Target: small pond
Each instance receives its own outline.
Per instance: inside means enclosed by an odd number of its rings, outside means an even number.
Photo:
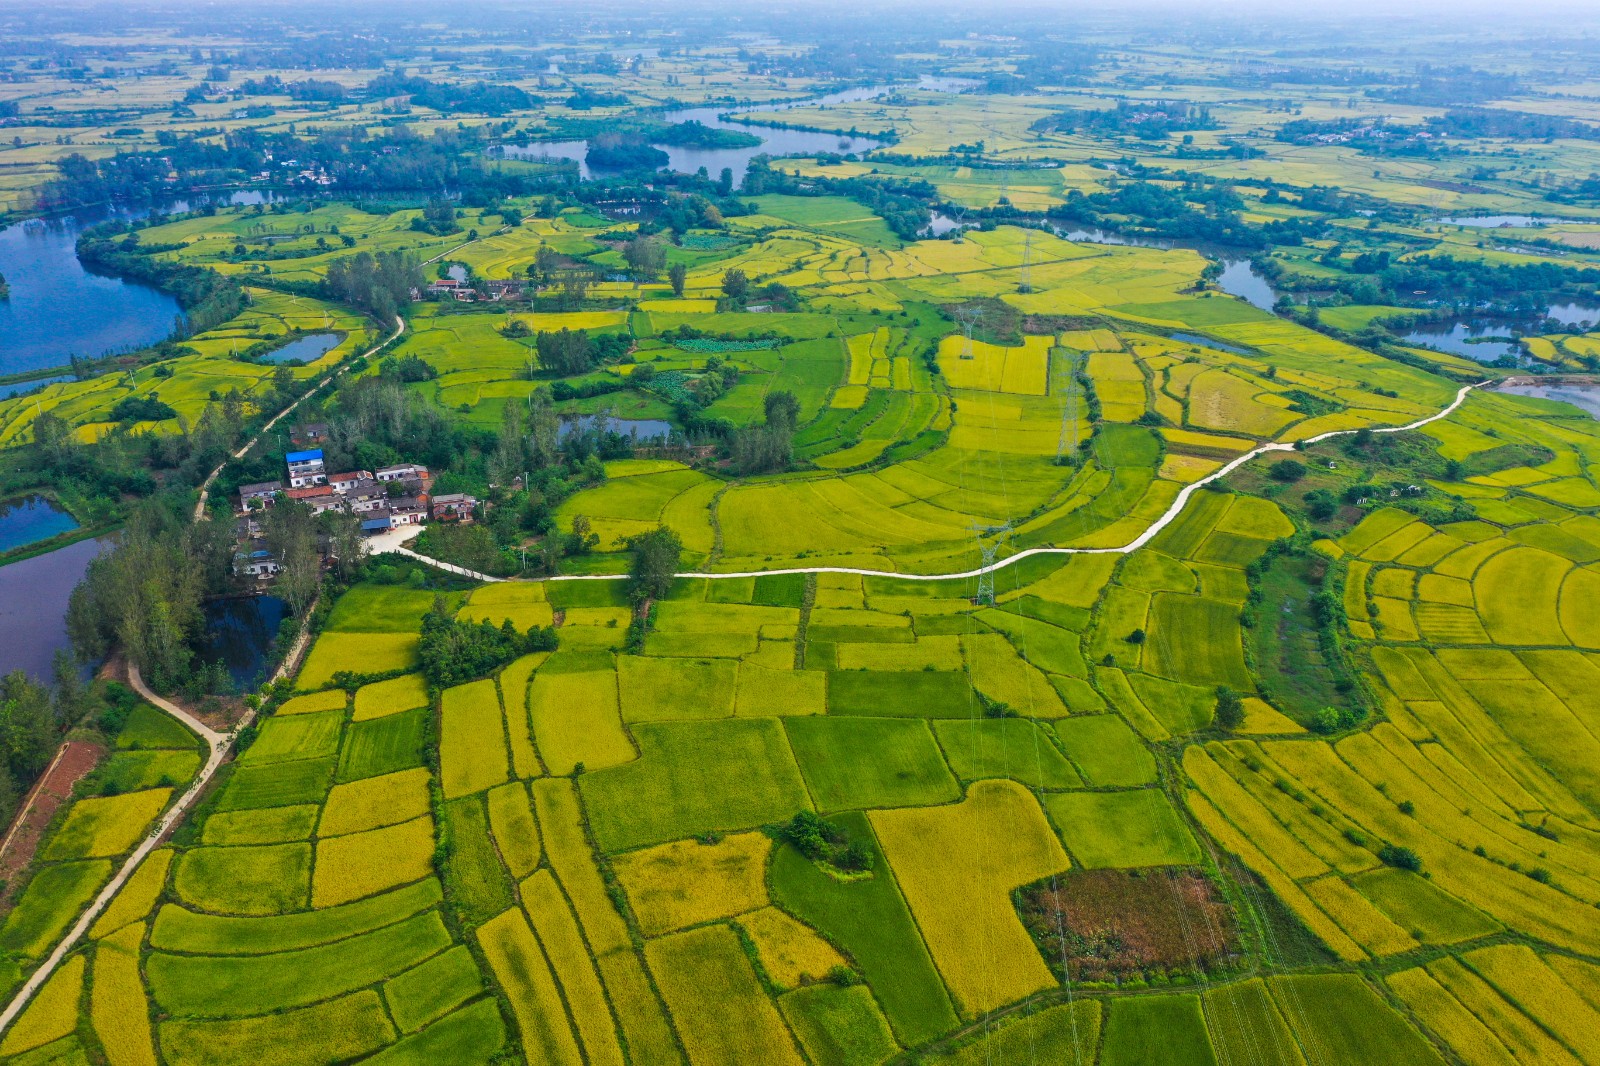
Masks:
[[[671,436],[673,427],[669,421],[654,419],[631,419],[611,417],[605,420],[604,431],[632,437],[638,441],[643,441]],[[564,439],[576,432],[597,428],[598,416],[580,416],[562,420],[559,431],[560,438]]]
[[[297,361],[308,364],[316,361],[339,344],[343,335],[336,333],[318,333],[299,337],[280,347],[260,357],[263,362],[281,364]]]
[[[0,501],[0,553],[44,540],[76,529],[80,526],[69,513],[47,498],[39,495],[30,495],[17,499]]]
[[[286,602],[275,596],[263,595],[210,601],[205,605],[206,645],[201,658],[211,662],[220,661],[227,670],[237,691],[247,692],[259,687],[282,621],[288,614]]]
[[[1251,353],[1247,350],[1203,335],[1181,332],[1169,334],[1171,340],[1247,356]]]

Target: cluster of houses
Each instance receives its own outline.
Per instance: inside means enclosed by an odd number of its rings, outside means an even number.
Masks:
[[[481,280],[475,284],[450,278],[443,278],[428,284],[423,290],[422,295],[435,299],[448,299],[460,302],[490,301],[495,302],[507,299],[519,299],[525,296],[525,282],[515,279],[495,279]]]
[[[403,463],[373,471],[361,470],[329,474],[320,447],[291,451],[285,457],[286,479],[243,485],[239,490],[236,532],[240,547],[234,560],[237,574],[267,579],[282,570],[262,538],[261,514],[284,499],[303,503],[315,514],[336,510],[359,516],[363,535],[374,536],[400,527],[419,525],[426,521],[473,522],[480,502],[470,494],[458,493],[434,495],[431,491],[433,477],[425,465]]]

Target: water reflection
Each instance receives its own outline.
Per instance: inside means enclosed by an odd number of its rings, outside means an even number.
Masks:
[[[1563,384],[1561,385],[1514,385],[1502,386],[1500,391],[1526,396],[1569,403],[1587,412],[1593,417],[1600,419],[1600,385],[1583,385]]]
[[[49,499],[35,494],[16,500],[0,501],[0,552],[4,552],[59,535],[78,528],[78,524],[72,516]]]
[[[205,605],[206,647],[201,657],[208,662],[221,662],[227,670],[235,688],[240,691],[248,691],[258,686],[262,679],[282,621],[288,614],[286,602],[275,596],[263,595],[232,599],[211,601]]]
[[[57,650],[68,647],[65,613],[72,589],[80,582],[90,562],[113,545],[111,536],[80,541],[42,555],[0,567],[0,675],[19,668],[41,681],[50,681],[52,658]]]

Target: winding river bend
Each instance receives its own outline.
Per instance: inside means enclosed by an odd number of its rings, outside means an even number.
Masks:
[[[659,116],[666,123],[698,122],[710,128],[751,134],[762,138],[759,145],[735,148],[701,148],[659,144],[670,158],[665,168],[678,173],[693,173],[703,167],[712,178],[725,168],[732,171],[735,187],[742,185],[750,160],[757,155],[786,156],[861,153],[884,146],[886,142],[869,137],[741,123],[722,117],[758,112],[780,112],[803,107],[825,107],[877,98],[906,88],[937,92],[962,92],[975,84],[961,79],[923,76],[916,85],[880,85],[856,88],[779,103],[764,103],[736,106],[706,106],[672,109]],[[589,140],[571,140],[500,146],[491,150],[501,157],[533,161],[566,159],[577,162],[581,179],[606,176],[606,172],[590,169],[586,159]]]

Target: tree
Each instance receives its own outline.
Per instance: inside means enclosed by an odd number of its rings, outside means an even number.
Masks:
[[[1270,475],[1273,479],[1286,484],[1299,481],[1305,476],[1307,469],[1303,463],[1294,459],[1285,459],[1272,465]]]
[[[563,328],[558,332],[540,332],[536,339],[536,347],[541,367],[564,376],[585,373],[593,367],[592,345],[588,333]]]
[[[652,280],[656,278],[665,265],[665,252],[659,242],[649,237],[636,237],[624,246],[623,255],[630,268],[638,276],[646,280]]]
[[[180,512],[152,500],[138,508],[130,518],[116,549],[94,560],[68,602],[67,625],[76,653],[86,661],[100,658],[119,647],[155,687],[170,690],[188,679],[192,653],[189,643],[204,621],[200,604],[207,589],[208,553]]]
[[[1420,872],[1422,864],[1420,857],[1410,848],[1386,843],[1378,852],[1378,857],[1385,865],[1415,872]]]
[[[334,570],[340,581],[348,583],[358,580],[364,571],[367,555],[367,543],[361,528],[361,520],[358,515],[343,511],[327,511],[317,517],[328,542]]]
[[[71,425],[63,418],[53,412],[45,411],[39,413],[32,423],[32,432],[40,460],[48,466],[59,464],[69,457],[75,449],[75,439]]]
[[[775,390],[767,394],[764,400],[765,417],[768,424],[777,427],[782,427],[792,434],[797,427],[800,410],[800,404],[796,396],[788,390]]]
[[[47,690],[20,669],[0,677],[0,763],[8,773],[7,777],[31,782],[50,763],[55,745],[57,730]]]
[[[321,580],[321,557],[319,552],[316,521],[309,508],[295,500],[281,500],[267,512],[264,531],[268,548],[282,568],[276,583],[276,591],[295,615],[301,615],[314,599]]]
[[[749,282],[746,274],[742,269],[734,268],[726,271],[723,275],[721,285],[724,294],[731,299],[737,301],[743,300],[749,293]]]
[[[668,279],[675,297],[682,298],[684,294],[687,275],[687,266],[681,263],[674,263],[667,269]]]
[[[61,648],[56,651],[52,661],[52,673],[54,685],[54,697],[55,717],[59,722],[71,724],[81,721],[90,706],[90,694],[78,664],[67,649]]]
[[[1325,521],[1331,518],[1337,513],[1339,505],[1338,498],[1330,491],[1326,489],[1315,489],[1305,494],[1304,500],[1309,516],[1316,521]]]
[[[665,596],[675,577],[681,561],[682,543],[678,536],[668,526],[662,526],[650,532],[633,537],[627,542],[633,554],[629,585],[629,599],[637,605]]]
[[[1234,731],[1242,724],[1244,715],[1243,701],[1239,694],[1226,685],[1220,685],[1216,691],[1215,721],[1218,727],[1227,731]]]

